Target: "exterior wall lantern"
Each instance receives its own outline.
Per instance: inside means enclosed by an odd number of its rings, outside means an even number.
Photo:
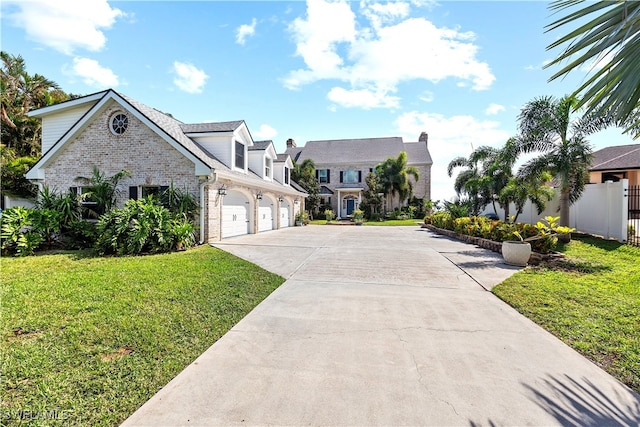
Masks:
[[[218,194],[221,196],[225,196],[227,193],[226,185],[222,185],[218,190]]]

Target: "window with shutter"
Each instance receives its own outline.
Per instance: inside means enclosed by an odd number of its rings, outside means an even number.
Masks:
[[[129,199],[137,200],[138,198],[138,187],[136,186],[130,186],[129,189]]]

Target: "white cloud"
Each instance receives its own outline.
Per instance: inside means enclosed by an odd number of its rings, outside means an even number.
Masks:
[[[350,90],[339,87],[333,87],[327,95],[328,99],[337,104],[343,107],[351,108],[352,107],[358,107],[366,109],[377,108],[397,108],[399,105],[399,98],[394,96],[387,95],[387,91],[374,91],[366,89],[355,90],[355,89]]]
[[[289,29],[293,32],[297,47],[296,54],[302,57],[308,68],[307,70],[296,70],[291,72],[284,82],[286,87],[296,90],[300,86],[320,79],[345,77],[344,72],[340,70],[343,60],[336,50],[339,43],[354,42],[356,34],[356,18],[348,3],[340,2],[329,3],[322,0],[308,0],[307,5],[307,19],[297,18],[290,24]]]
[[[95,60],[87,58],[74,57],[71,73],[82,78],[85,84],[102,89],[117,87],[120,83],[117,75],[111,70],[102,66]]]
[[[373,3],[361,2],[361,8],[363,9],[363,13],[369,20],[374,28],[379,28],[382,24],[392,22],[399,18],[404,18],[408,16],[410,12],[410,4],[406,2],[398,1],[394,2],[390,2],[385,4],[379,3]]]
[[[502,111],[506,111],[506,108],[502,105],[494,103],[491,103],[487,108],[485,111],[486,116],[487,115],[495,115]]]
[[[5,10],[4,5],[15,6],[15,9],[9,11],[8,16],[15,25],[24,29],[29,39],[70,55],[77,49],[86,49],[90,51],[98,51],[104,47],[106,40],[103,30],[111,28],[118,18],[126,16],[124,12],[119,9],[111,7],[106,0],[58,0],[54,1],[46,0],[3,0],[3,14]]]
[[[612,62],[617,52],[618,51],[610,50],[604,54],[600,54],[596,56],[593,60],[588,61],[581,66],[580,70],[588,73],[593,72],[598,72],[607,65]]]
[[[425,102],[431,102],[435,99],[435,95],[430,91],[424,91],[419,97],[419,99]]]
[[[399,116],[395,123],[399,133],[407,141],[416,141],[421,132],[427,132],[429,136],[429,150],[433,160],[431,175],[432,181],[432,200],[451,200],[456,195],[453,186],[456,173],[449,179],[446,168],[449,162],[456,157],[461,156],[467,157],[473,149],[483,145],[500,147],[509,139],[510,133],[500,127],[500,123],[495,121],[479,120],[472,116],[464,115],[447,117],[443,115],[425,112],[412,111]]]
[[[257,22],[255,18],[253,18],[251,24],[246,24],[240,25],[236,31],[236,43],[241,44],[239,45],[244,45],[247,37],[255,35],[255,29]]]
[[[206,73],[191,64],[175,61],[173,64],[173,71],[176,75],[173,81],[180,89],[188,93],[201,93],[208,77]]]
[[[297,89],[306,84],[321,80],[333,79],[350,84],[350,93],[366,91],[379,93],[395,91],[399,83],[415,80],[426,80],[435,83],[448,78],[457,79],[459,84],[471,86],[472,90],[483,90],[489,88],[495,79],[488,64],[476,59],[479,49],[475,42],[475,33],[436,26],[425,18],[409,18],[409,2],[392,2],[383,4],[364,2],[360,3],[361,13],[371,22],[370,26],[363,25],[350,7],[355,3],[341,2],[327,2],[323,0],[308,0],[306,17],[295,19],[289,27],[297,46],[296,54],[304,60],[306,67],[289,72],[284,79],[284,85],[290,89]]]
[[[259,131],[254,131],[254,133],[257,137],[261,139],[268,140],[272,139],[279,133],[274,128],[266,124],[262,124],[258,130]]]

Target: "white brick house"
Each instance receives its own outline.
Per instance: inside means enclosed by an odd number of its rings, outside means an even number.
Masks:
[[[407,164],[416,168],[420,176],[417,182],[411,178],[413,186],[413,195],[427,200],[431,199],[431,167],[433,163],[428,148],[428,135],[423,132],[417,142],[404,142],[401,137],[388,137],[309,141],[300,148],[292,139],[288,140],[286,153],[290,155],[296,163],[300,163],[307,159],[313,160],[316,170],[316,178],[320,186],[320,195],[324,204],[330,205],[339,218],[350,215],[361,204],[363,192],[366,188],[365,177],[380,163],[391,157],[396,158],[403,150],[407,155]],[[392,209],[400,205],[399,196],[386,198],[386,209]]]
[[[39,185],[61,192],[80,185],[75,178],[90,176],[94,166],[109,177],[124,169],[132,175],[121,182],[123,188],[117,204],[122,205],[126,199],[139,197],[155,192],[171,183],[177,188],[187,191],[196,196],[200,209],[200,242],[211,242],[238,235],[283,228],[293,224],[296,213],[303,209],[306,193],[289,178],[293,163],[288,155],[277,155],[271,141],[254,141],[244,121],[213,123],[187,124],[112,90],[108,90],[29,112],[29,116],[42,118],[42,157],[25,176]]]

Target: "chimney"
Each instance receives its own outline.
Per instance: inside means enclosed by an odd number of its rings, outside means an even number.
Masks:
[[[290,138],[286,140],[287,148],[293,148],[297,147],[296,141]]]
[[[419,142],[424,142],[428,147],[428,134],[425,132],[420,133]]]

